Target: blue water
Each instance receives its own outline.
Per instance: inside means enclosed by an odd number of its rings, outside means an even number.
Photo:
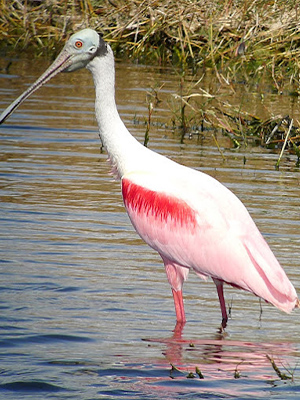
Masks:
[[[1,152],[0,169],[0,215],[1,231],[0,244],[1,272],[0,295],[0,399],[7,399],[248,399],[300,399],[300,311],[286,315],[249,294],[230,288],[225,289],[226,300],[231,309],[231,317],[225,334],[219,334],[220,314],[214,283],[202,281],[192,273],[184,289],[187,325],[176,328],[171,294],[160,258],[139,239],[131,226],[123,207],[119,183],[110,176],[105,153],[101,152],[93,110],[94,95],[91,78],[85,70],[75,75],[61,75],[35,94],[0,129]],[[233,151],[227,139],[219,139],[225,155],[224,161],[210,136],[202,141],[195,137],[181,145],[178,135],[159,126],[151,129],[149,146],[187,165],[202,169],[221,180],[243,200],[300,293],[299,246],[300,219],[299,208],[300,173],[294,166],[293,156],[285,156],[280,171],[273,170],[279,153],[253,148]],[[153,115],[159,121],[165,121],[170,111],[170,95],[178,89],[178,76],[148,68],[119,64],[117,68],[117,96],[120,112],[130,130],[142,141],[147,114],[146,91],[157,82],[166,82],[160,94],[162,102]],[[0,105],[3,109],[42,72],[46,65],[20,59],[11,66],[13,78],[1,74]],[[271,358],[287,379],[280,379],[267,356]],[[83,89],[76,86],[80,81]]]

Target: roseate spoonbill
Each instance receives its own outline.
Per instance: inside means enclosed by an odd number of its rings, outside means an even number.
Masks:
[[[228,319],[223,291],[223,282],[253,293],[285,312],[290,312],[296,307],[300,306],[296,291],[242,203],[233,193],[215,179],[204,173],[188,168],[150,150],[138,142],[128,131],[119,116],[115,101],[115,84],[114,57],[111,48],[94,30],[84,29],[70,37],[58,57],[42,76],[7,108],[0,117],[0,124],[31,94],[59,72],[65,71],[70,72],[85,67],[92,73],[96,94],[95,110],[101,138],[115,174],[121,179],[122,193],[125,207],[133,226],[144,241],[159,253],[162,258],[170,285],[173,293],[177,322],[185,322],[185,316],[182,292],[183,283],[187,278],[190,268],[203,279],[212,278],[216,286],[222,314],[222,327],[225,328]]]

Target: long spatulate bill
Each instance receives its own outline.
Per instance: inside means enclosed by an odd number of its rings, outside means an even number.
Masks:
[[[26,99],[35,91],[57,74],[67,68],[71,65],[71,56],[68,52],[63,49],[56,59],[51,65],[32,85],[22,94],[3,111],[0,117],[0,125],[13,113],[16,108],[20,106],[25,99]]]

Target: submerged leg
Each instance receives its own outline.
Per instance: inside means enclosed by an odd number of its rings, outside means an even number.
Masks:
[[[225,329],[227,325],[228,318],[226,308],[224,296],[223,287],[223,281],[218,280],[213,278],[213,280],[216,286],[219,299],[222,316],[222,321],[221,325],[223,329]]]

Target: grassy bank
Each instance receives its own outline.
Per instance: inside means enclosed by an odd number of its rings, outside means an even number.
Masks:
[[[242,55],[259,66],[267,66],[272,70],[282,67],[291,71],[298,67],[299,46],[300,42],[298,1],[289,0],[270,1],[260,0],[204,0],[200,1],[182,0],[132,0],[126,2],[119,0],[0,0],[1,7],[0,20],[0,34],[1,48],[12,51],[33,51],[38,54],[55,52],[70,33],[87,26],[94,28],[102,32],[106,40],[110,41],[115,50],[120,55],[145,62],[187,64],[192,67],[221,67],[228,63],[239,64],[238,56]]]
[[[1,9],[0,18],[0,51],[7,56],[23,53],[52,57],[56,55],[69,35],[75,31],[89,26],[99,31],[111,45],[117,56],[143,63],[163,65],[173,65],[180,68],[184,88],[185,71],[209,72],[220,85],[230,86],[232,82],[241,81],[251,84],[264,80],[271,82],[273,91],[279,94],[287,91],[297,96],[299,92],[300,54],[300,30],[298,2],[293,0],[202,0],[198,1],[186,0],[133,0],[129,1],[117,0],[0,0]],[[256,117],[221,103],[215,93],[213,101],[207,101],[204,110],[191,100],[194,94],[198,95],[200,89],[196,92],[183,90],[179,95],[180,105],[178,115],[184,134],[189,128],[189,120],[191,113],[195,116],[196,124],[201,125],[205,121],[229,135],[237,146],[247,137],[257,136],[262,144],[276,140],[280,146],[289,131],[289,138],[286,144],[296,152],[299,162],[300,153],[298,128],[287,119],[261,121]]]

